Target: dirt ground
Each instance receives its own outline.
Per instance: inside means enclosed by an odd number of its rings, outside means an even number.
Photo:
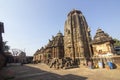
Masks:
[[[115,69],[104,69],[106,68],[102,69],[90,69],[86,67],[82,66],[78,67],[80,68],[66,69],[67,70],[62,69],[56,70],[58,69],[50,68],[45,64],[41,63],[43,64],[27,64],[22,66],[20,65],[10,65],[2,70],[1,72],[3,72],[0,74],[6,74],[7,76],[11,76],[13,77],[7,80],[120,80],[120,70],[119,68]],[[2,80],[2,78],[0,79],[1,80]]]

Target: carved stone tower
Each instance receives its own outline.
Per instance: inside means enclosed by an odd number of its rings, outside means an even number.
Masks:
[[[90,31],[90,29],[89,29],[86,21],[84,16],[83,15],[81,11],[77,10],[74,10],[72,11],[68,14],[67,19],[65,22],[64,31],[64,43],[65,57],[71,57],[73,59],[83,57],[90,57],[91,49],[90,44],[89,44],[91,40]]]

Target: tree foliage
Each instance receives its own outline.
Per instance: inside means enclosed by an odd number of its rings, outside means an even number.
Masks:
[[[3,41],[3,50],[4,52],[8,52],[10,48],[11,47],[7,45],[7,42],[9,41]]]
[[[115,38],[116,39],[112,39],[115,41],[114,46],[120,46],[120,40],[119,40]]]

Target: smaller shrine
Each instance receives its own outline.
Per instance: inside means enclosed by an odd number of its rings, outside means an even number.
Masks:
[[[50,59],[54,59],[52,58],[59,59],[64,58],[64,42],[63,37],[64,37],[62,33],[59,31],[56,36],[52,36],[52,38],[53,39],[49,40],[48,44],[44,47],[41,48],[36,51],[33,58],[33,62],[38,63],[42,61],[46,62],[45,63]]]
[[[94,56],[102,56],[100,55],[108,56],[113,55],[114,51],[114,45],[113,47],[114,40],[111,38],[113,37],[111,37],[101,29],[98,29],[95,36],[94,35],[94,39],[92,41],[93,55]]]
[[[52,46],[52,52],[51,57],[54,58],[58,58],[59,59],[64,57],[64,42],[63,37],[64,37],[62,33],[60,32],[59,31],[55,37],[53,37],[52,43],[53,41]]]

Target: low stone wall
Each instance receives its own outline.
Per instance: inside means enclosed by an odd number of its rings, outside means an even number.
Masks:
[[[116,68],[120,68],[120,56],[112,56],[110,57],[93,57],[92,60],[93,58],[93,63],[96,64],[99,62],[99,61],[104,63],[104,66],[106,66],[107,62],[111,62],[115,65],[113,66],[116,66]]]
[[[88,61],[94,62],[93,63],[95,67],[96,64],[97,66],[99,62],[103,62],[103,67],[106,67],[108,64],[108,62],[112,62],[115,67],[116,68],[120,68],[120,56],[112,56],[110,57],[93,57],[87,60],[88,59],[83,58],[79,58],[80,60],[80,66],[83,65],[87,65]]]
[[[120,56],[115,56],[113,57],[112,58],[113,62],[117,65],[116,66],[120,68]]]

